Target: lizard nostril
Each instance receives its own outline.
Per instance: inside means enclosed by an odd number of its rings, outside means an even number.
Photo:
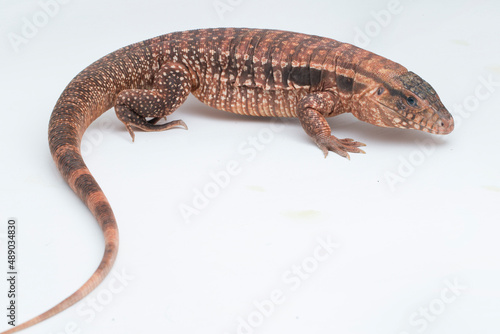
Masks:
[[[437,125],[440,127],[444,127],[444,122],[442,120],[438,120]]]

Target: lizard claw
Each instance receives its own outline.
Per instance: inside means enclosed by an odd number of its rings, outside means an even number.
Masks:
[[[183,128],[187,130],[188,128],[186,124],[181,120],[176,120],[165,123],[160,125],[156,124],[161,118],[154,118],[148,121],[142,116],[139,116],[132,120],[125,120],[121,119],[132,138],[133,143],[135,140],[135,134],[132,127],[133,126],[147,132],[152,131],[162,131],[167,130],[173,128],[179,127]]]
[[[126,128],[131,136],[132,138],[132,142],[136,141],[135,140],[135,134],[132,128],[129,124],[125,124]]]
[[[350,161],[350,156],[348,152],[355,153],[360,153],[364,154],[366,152],[358,147],[366,146],[364,143],[358,142],[352,139],[348,138],[343,139],[339,139],[332,135],[330,137],[317,139],[316,142],[323,152],[325,157],[327,156],[329,151],[335,152],[341,156],[346,158]]]
[[[179,127],[184,129],[187,130],[188,128],[184,121],[180,120],[175,120],[162,124],[158,125],[152,124],[147,121],[142,122],[138,122],[132,125],[144,131],[150,132],[151,131],[162,131],[170,129]],[[131,128],[130,123],[125,125],[132,137],[133,141],[135,137],[134,133]]]

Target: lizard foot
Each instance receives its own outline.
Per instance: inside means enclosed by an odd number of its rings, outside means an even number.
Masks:
[[[126,128],[131,136],[133,141],[135,140],[135,134],[132,127],[135,127],[147,132],[154,131],[162,131],[177,127],[181,128],[188,129],[187,125],[181,120],[176,120],[161,124],[155,124],[163,117],[156,117],[148,121],[145,117],[135,114],[137,113],[129,112],[130,113],[117,112],[118,117],[124,124]]]
[[[355,141],[351,138],[339,139],[332,135],[329,137],[321,137],[316,140],[316,144],[320,147],[324,154],[325,159],[329,151],[335,152],[341,156],[346,158],[350,160],[349,152],[354,153],[366,153],[358,147],[367,146],[363,143]]]
[[[135,135],[133,130],[132,129],[131,125],[140,129],[144,131],[150,132],[151,131],[162,131],[174,128],[183,128],[186,130],[188,129],[187,125],[181,120],[175,120],[159,125],[154,125],[154,123],[150,123],[146,121],[142,124],[125,124],[126,127],[131,136],[133,141],[135,140]]]

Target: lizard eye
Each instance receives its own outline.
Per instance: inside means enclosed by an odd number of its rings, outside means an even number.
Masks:
[[[407,98],[407,103],[411,106],[413,107],[417,105],[417,102],[415,98],[411,96],[410,96],[408,97]]]
[[[383,87],[379,87],[377,91],[377,95],[381,95],[384,91],[384,88]]]

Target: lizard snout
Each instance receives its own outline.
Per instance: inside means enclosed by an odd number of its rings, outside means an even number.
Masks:
[[[448,134],[452,132],[454,128],[454,122],[453,117],[450,116],[449,118],[444,118],[437,120],[434,126],[435,126],[435,130],[437,134],[441,134],[443,135]]]

